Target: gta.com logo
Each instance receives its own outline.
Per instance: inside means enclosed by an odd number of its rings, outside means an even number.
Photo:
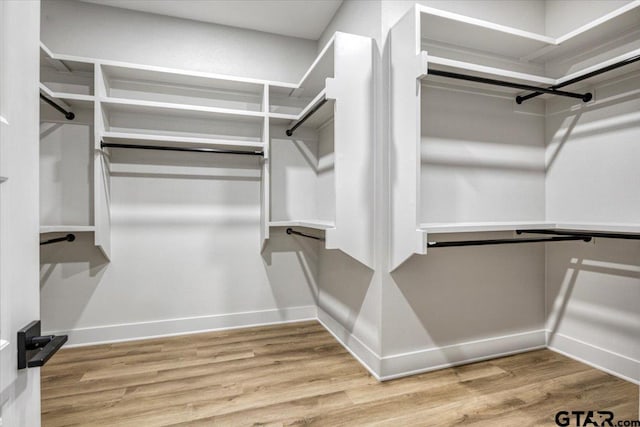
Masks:
[[[558,411],[555,416],[555,422],[557,426],[564,427],[571,427],[569,426],[582,427],[592,426],[595,427],[602,427],[606,426],[613,427],[640,427],[640,420],[614,420],[615,416],[613,412],[609,411]]]

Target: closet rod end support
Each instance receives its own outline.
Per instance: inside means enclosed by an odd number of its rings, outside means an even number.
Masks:
[[[518,105],[522,104],[523,100],[524,100],[522,96],[516,96],[516,102]]]
[[[286,230],[286,234],[291,235],[293,230],[291,229],[293,228],[287,228]]]
[[[585,103],[590,101],[594,98],[593,97],[592,93],[588,92],[589,93],[585,93],[582,97],[583,102],[585,102]]]
[[[75,118],[75,114],[72,112],[69,112],[65,113],[65,118],[68,120],[74,120]]]
[[[293,135],[293,131],[289,129],[287,129],[285,133],[286,133],[286,135],[290,137],[291,136]]]

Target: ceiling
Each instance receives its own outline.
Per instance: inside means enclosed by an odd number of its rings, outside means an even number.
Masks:
[[[81,0],[81,1],[175,17],[225,25],[314,40],[318,40],[343,0]]]

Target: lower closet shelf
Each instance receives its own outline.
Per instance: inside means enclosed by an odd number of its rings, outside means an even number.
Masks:
[[[269,227],[302,227],[321,230],[327,230],[325,229],[335,228],[335,224],[331,221],[313,220],[286,220],[282,221],[273,221],[269,222]]]
[[[40,226],[40,234],[53,233],[78,232],[95,232],[95,226],[89,225],[48,225],[46,226]]]

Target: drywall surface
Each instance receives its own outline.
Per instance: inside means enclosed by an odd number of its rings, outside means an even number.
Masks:
[[[553,37],[560,37],[602,16],[631,2],[633,0],[544,0],[545,14],[545,29],[544,33]]]
[[[113,156],[111,181],[112,259],[108,264],[93,244],[91,233],[78,233],[78,240],[63,247],[45,246],[41,251],[42,319],[48,331],[70,331],[71,344],[114,340],[315,317],[315,291],[313,262],[283,233],[274,232],[265,251],[260,253],[259,225],[260,215],[260,164],[257,158],[220,156],[181,158],[172,153],[142,151]]]
[[[315,58],[315,42],[307,40],[212,24],[68,0],[42,2],[42,41],[53,51],[57,53],[200,71],[289,82],[297,82]]]
[[[595,86],[596,101],[577,110],[565,101],[547,102],[546,138],[547,146],[546,207],[548,220],[561,222],[624,224],[640,226],[640,171],[637,161],[640,157],[640,91],[640,75],[636,72],[608,80]],[[548,247],[546,256],[547,270],[547,327],[551,347],[632,380],[640,382],[640,309],[640,243],[636,241],[595,239],[595,243]]]
[[[640,73],[636,72],[606,81],[592,88],[596,98],[594,102],[576,109],[571,102],[560,100],[547,101],[546,126],[546,216],[549,221],[588,223],[623,223],[640,225],[640,192],[636,190],[640,180],[640,171],[636,160],[640,158],[640,129],[638,125],[640,121]]]
[[[271,239],[262,252],[260,245],[260,160],[256,157],[219,155],[201,156],[178,153],[126,150],[112,155],[111,204],[112,212],[112,258],[109,264],[94,245],[92,233],[77,233],[77,240],[62,247],[54,245],[42,247],[41,254],[42,319],[45,331],[68,331],[72,344],[118,340],[316,317],[316,262],[311,250],[305,251],[281,230],[272,230]],[[315,42],[65,0],[43,3],[42,36],[44,43],[57,53],[283,81],[298,81],[316,56]]]
[[[548,344],[552,348],[640,384],[640,311],[637,306],[640,299],[640,242],[599,238],[593,243],[575,243],[548,247],[546,255],[547,270],[546,277],[546,295]]]

